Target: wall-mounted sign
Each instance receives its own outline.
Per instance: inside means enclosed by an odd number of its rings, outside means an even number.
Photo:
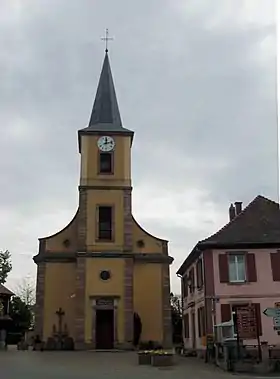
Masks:
[[[96,306],[103,307],[113,306],[114,304],[114,300],[111,298],[99,298],[101,299],[96,299]]]
[[[274,330],[279,331],[280,331],[280,303],[278,302],[276,302],[274,308],[267,308],[262,312],[268,317],[272,317],[273,319],[273,326]]]
[[[257,327],[256,310],[254,306],[248,306],[246,307],[238,307],[236,313],[236,321],[237,325],[238,335],[240,339],[256,339],[258,338],[257,331]]]

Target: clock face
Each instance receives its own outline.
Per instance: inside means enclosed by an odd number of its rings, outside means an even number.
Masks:
[[[113,138],[109,136],[103,136],[98,139],[97,144],[100,151],[105,152],[109,152],[113,150],[115,146],[115,142]]]

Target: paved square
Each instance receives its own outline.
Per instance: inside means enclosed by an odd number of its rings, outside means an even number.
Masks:
[[[71,379],[145,379],[158,379],[184,379],[188,378],[195,379],[199,379],[203,378],[208,379],[229,379],[234,377],[231,374],[223,372],[216,368],[194,358],[188,358],[176,357],[176,363],[174,367],[161,369],[152,367],[138,366],[136,353],[130,352],[103,353],[99,352],[44,352],[22,351],[11,350],[7,352],[0,352],[0,377],[4,379]]]

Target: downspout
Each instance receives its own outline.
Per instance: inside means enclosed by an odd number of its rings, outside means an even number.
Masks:
[[[178,274],[176,274],[179,279],[180,279],[181,283],[181,298],[182,314],[182,333],[183,347],[183,351],[184,349],[184,337],[185,333],[184,316],[183,318],[184,314],[184,296],[182,288],[183,287],[182,282],[182,280],[183,276],[177,273]]]
[[[205,362],[208,363],[209,359],[208,354],[209,356],[207,345],[208,326],[208,304],[206,301],[206,280],[205,269],[204,252],[202,252],[203,266],[203,272],[204,290],[204,303],[205,311],[204,313],[205,317],[205,321],[206,343],[206,347]]]
[[[181,283],[181,298],[182,310],[182,314],[183,316],[184,304],[184,297],[182,289],[182,280],[183,276],[177,273],[178,274],[176,274],[179,279],[180,279]]]
[[[204,307],[206,304],[206,280],[205,269],[204,252],[202,252],[203,254],[202,253],[203,261],[203,274],[204,290]],[[205,309],[205,325],[206,337],[208,333],[208,316],[207,318],[208,314],[206,306]]]

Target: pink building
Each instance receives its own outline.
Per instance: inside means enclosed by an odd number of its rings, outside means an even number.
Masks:
[[[213,333],[214,325],[232,320],[232,313],[237,308],[251,304],[255,305],[260,340],[272,345],[280,344],[280,337],[273,327],[273,319],[264,315],[263,311],[269,307],[274,307],[276,303],[280,302],[280,215],[279,204],[261,196],[257,196],[243,211],[241,202],[236,202],[235,206],[231,205],[229,211],[230,221],[215,234],[197,244],[185,260],[176,274],[181,277],[182,284],[183,308],[184,321],[183,325],[184,341],[185,349],[203,353],[205,349],[205,336]],[[257,340],[246,340],[244,344],[256,344]]]

